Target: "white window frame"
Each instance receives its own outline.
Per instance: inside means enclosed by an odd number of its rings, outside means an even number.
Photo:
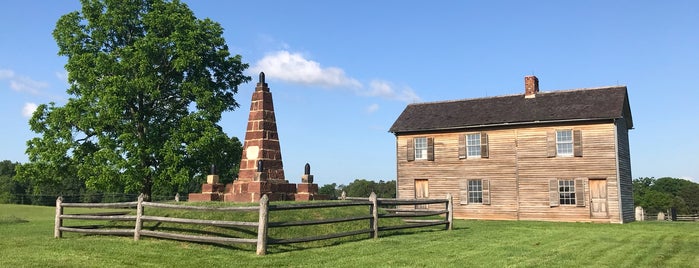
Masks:
[[[418,138],[414,138],[414,150],[415,160],[427,160],[428,156],[427,157],[428,146],[428,142],[426,137],[416,137]]]
[[[483,204],[483,181],[479,179],[475,179],[477,180],[468,180],[468,190],[468,203],[473,204]]]
[[[467,158],[476,158],[481,157],[481,134],[479,133],[473,133],[469,134],[466,134],[466,148]]]
[[[562,205],[569,205],[576,206],[576,189],[575,180],[571,179],[559,179],[558,182],[559,204]]]
[[[556,130],[556,155],[563,157],[570,157],[574,156],[574,143],[573,130],[569,129],[564,130]]]

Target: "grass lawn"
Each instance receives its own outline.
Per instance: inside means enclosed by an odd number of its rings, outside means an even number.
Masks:
[[[470,221],[456,220],[453,231],[444,231],[439,228],[424,228],[374,239],[331,240],[325,243],[306,243],[283,246],[272,245],[267,256],[256,256],[254,247],[211,245],[173,241],[151,238],[134,241],[131,237],[99,236],[65,233],[62,239],[53,239],[54,207],[47,207],[0,204],[0,267],[234,267],[285,266],[300,267],[566,267],[699,267],[699,223],[671,222],[639,222],[621,225],[606,224],[499,221]]]

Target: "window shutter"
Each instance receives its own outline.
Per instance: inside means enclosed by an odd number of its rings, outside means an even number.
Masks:
[[[483,179],[482,182],[482,203],[485,205],[490,205],[490,199],[489,180],[487,179]]]
[[[427,138],[427,160],[430,161],[434,161],[434,139],[432,138]]]
[[[576,179],[575,182],[576,202],[576,206],[579,207],[584,207],[586,206],[585,199],[584,180],[582,179]]]
[[[547,157],[555,157],[557,152],[556,143],[556,132],[554,131],[549,131],[547,134]]]
[[[458,155],[459,159],[463,159],[467,158],[466,149],[466,139],[464,134],[459,134],[458,147],[459,145],[458,151]]]
[[[407,141],[407,161],[414,161],[415,159],[415,152],[413,142],[413,138],[409,138]]]
[[[549,181],[549,185],[550,205],[552,207],[559,206],[560,202],[559,198],[558,185],[558,180],[556,179],[552,179]]]
[[[489,152],[488,137],[487,133],[483,132],[480,133],[481,137],[481,158],[489,158]]]
[[[581,130],[574,130],[573,133],[574,154],[575,157],[581,157],[583,156],[582,139],[582,135]]]
[[[460,193],[459,198],[460,200],[460,204],[465,205],[463,204],[468,204],[468,180],[464,179],[463,179],[459,181],[460,185],[459,184],[460,188],[459,187]]]

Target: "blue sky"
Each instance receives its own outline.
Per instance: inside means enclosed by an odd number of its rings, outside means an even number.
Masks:
[[[460,99],[523,93],[523,76],[534,74],[539,78],[541,91],[620,85],[628,86],[635,128],[630,133],[633,177],[677,177],[699,181],[699,12],[699,1],[339,1],[221,1],[185,1],[199,18],[209,17],[223,25],[228,46],[252,67],[248,71],[255,81],[242,85],[237,98],[241,106],[238,110],[224,114],[221,124],[226,132],[243,140],[251,96],[259,71],[264,71],[273,95],[286,176],[292,182],[300,182],[304,163],[309,162],[318,184],[347,184],[355,179],[392,180],[396,177],[395,138],[388,129],[408,103]],[[51,34],[59,16],[80,8],[79,1],[47,1],[25,0],[0,2],[0,160],[26,162],[26,141],[35,135],[27,128],[29,115],[36,105],[53,101],[61,105],[68,99],[64,58],[57,56],[57,48]]]

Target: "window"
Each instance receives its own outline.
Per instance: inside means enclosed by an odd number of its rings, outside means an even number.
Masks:
[[[468,202],[471,203],[483,203],[483,196],[482,181],[480,180],[468,180]]]
[[[490,205],[489,179],[462,179],[460,182],[460,204],[464,205],[467,204],[477,204]]]
[[[547,137],[547,157],[554,157],[558,156],[569,157],[573,156],[576,157],[583,157],[582,130],[569,130],[560,130],[552,131],[548,132]]]
[[[488,134],[485,132],[476,132],[478,133],[460,134],[458,140],[459,147],[458,153],[459,159],[474,158],[489,158]]]
[[[468,134],[466,135],[467,141],[467,157],[480,157],[481,155],[481,135],[480,133],[476,133],[474,134]]]
[[[576,205],[576,197],[575,184],[574,180],[558,180],[558,182],[559,204],[564,205]]]
[[[562,205],[574,205],[577,207],[586,207],[585,196],[585,190],[584,181],[587,179],[581,178],[575,179],[550,179],[549,184],[549,195],[550,206],[554,207]]]
[[[407,161],[424,160],[430,161],[434,161],[434,138],[428,137],[417,137],[407,139]]]
[[[414,146],[415,159],[427,159],[427,138],[423,137],[419,137],[421,138],[415,138],[414,140],[415,148]]]
[[[556,133],[556,152],[558,156],[573,156],[573,137],[572,130],[557,130]]]

